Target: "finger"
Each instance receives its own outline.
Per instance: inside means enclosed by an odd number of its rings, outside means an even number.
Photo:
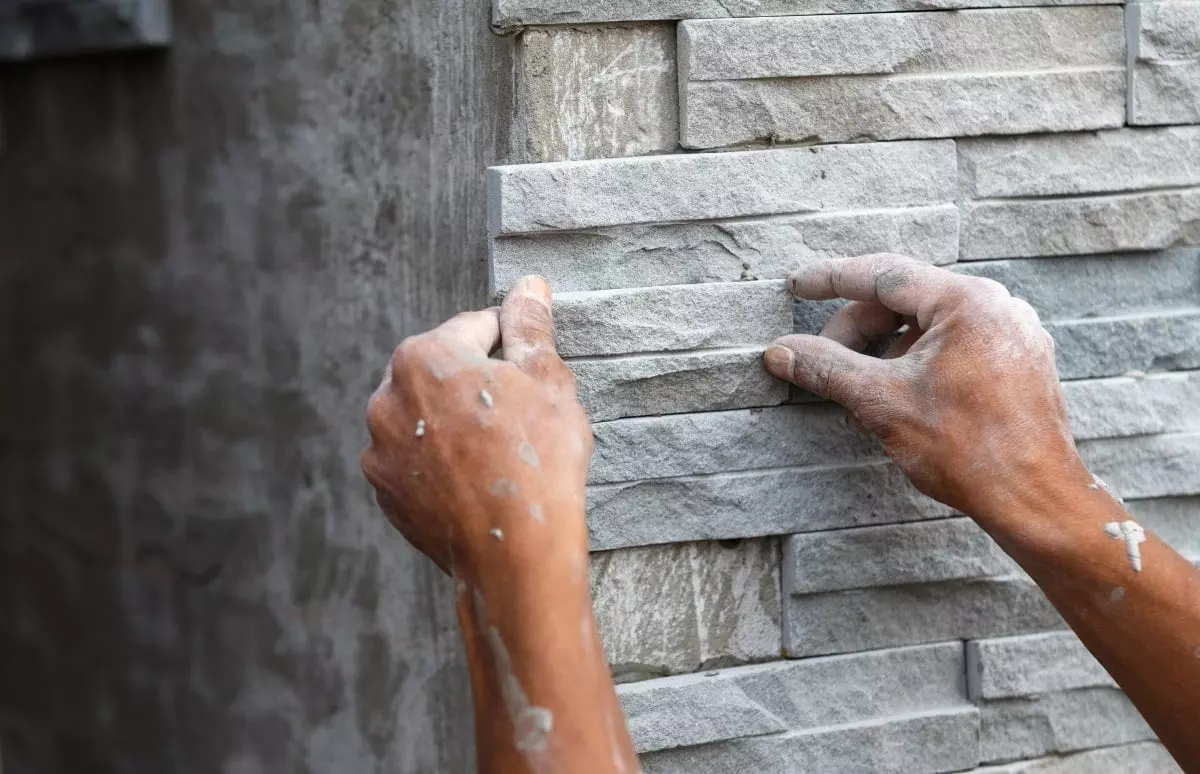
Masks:
[[[823,328],[821,336],[831,339],[853,350],[860,352],[864,350],[871,340],[895,332],[901,325],[903,317],[879,303],[852,301],[833,315]]]
[[[477,354],[486,357],[498,348],[501,340],[499,312],[495,307],[480,311],[460,313],[428,334],[431,338],[453,344],[457,350],[473,355]]]
[[[796,298],[815,300],[838,298],[879,303],[900,314],[917,318],[922,328],[927,329],[961,299],[965,278],[943,269],[927,265],[897,254],[881,253],[817,263],[794,272],[788,277],[789,288]]]
[[[909,323],[910,327],[903,335],[892,344],[883,356],[883,359],[894,359],[902,357],[907,354],[923,333],[914,321]]]
[[[858,353],[828,338],[808,335],[789,335],[776,340],[766,352],[765,360],[768,370],[777,377],[791,382],[824,398],[831,399],[854,411],[868,398],[875,396],[889,372],[890,366],[881,360]]]
[[[542,277],[528,276],[520,279],[506,297],[500,310],[500,325],[505,359],[531,375],[555,387],[574,389],[574,380],[569,370],[557,354],[552,307],[552,295],[550,285]]]

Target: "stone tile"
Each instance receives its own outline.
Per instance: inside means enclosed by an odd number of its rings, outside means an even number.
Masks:
[[[1183,774],[1181,770],[1163,746],[1156,742],[1145,742],[1136,744],[1108,747],[1065,756],[1057,756],[975,769],[974,774],[1115,774]]]
[[[968,687],[972,701],[1018,698],[1083,688],[1116,687],[1116,683],[1073,632],[1054,632],[974,641],[967,643]]]
[[[1193,412],[1180,410],[1181,406],[1200,405],[1200,372],[1187,371],[1067,382],[1063,385],[1071,427],[1077,441],[1105,438],[1114,438],[1170,432],[1200,432],[1200,418]]]
[[[1055,340],[1058,373],[1061,379],[1078,379],[1112,376],[1135,372],[1200,369],[1200,309],[1194,309],[1044,323]]]
[[[1200,2],[1154,2],[1140,0],[1127,6],[1127,20],[1130,44],[1129,124],[1171,124],[1200,123]]]
[[[1078,444],[1080,454],[1091,471],[1102,478],[1119,496],[1129,499],[1145,499],[1200,494],[1200,433],[1178,433],[1126,439],[1086,441]]]
[[[593,554],[591,558],[591,591],[598,625],[609,661],[618,682],[695,671],[702,669],[777,659],[780,654],[780,595],[778,542],[774,539],[741,540],[731,545],[713,542],[645,547]]]
[[[525,160],[530,163],[635,156],[672,151],[678,146],[675,25],[660,24],[621,27],[560,27],[527,30],[520,38],[518,70],[520,126],[524,131]]]

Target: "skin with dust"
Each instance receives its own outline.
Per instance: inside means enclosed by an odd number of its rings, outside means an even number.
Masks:
[[[540,460],[534,447],[527,441],[521,443],[518,449],[518,453],[522,460],[532,467],[537,469],[540,465]]]
[[[1119,503],[1124,503],[1123,498],[1119,497],[1112,488],[1108,485],[1100,478],[1094,474],[1092,474],[1093,483],[1088,488],[1094,491],[1103,491]]]
[[[515,496],[519,490],[516,483],[506,478],[496,479],[491,486],[489,490],[493,496],[498,497]]]
[[[1140,549],[1140,544],[1146,541],[1145,531],[1142,526],[1131,519],[1120,523],[1114,521],[1105,525],[1104,531],[1111,539],[1124,539],[1127,547],[1127,554],[1134,571],[1140,573],[1142,569],[1142,561]]]
[[[531,504],[529,509],[531,518],[540,524],[545,524],[545,519],[544,512],[542,508],[539,504]]]

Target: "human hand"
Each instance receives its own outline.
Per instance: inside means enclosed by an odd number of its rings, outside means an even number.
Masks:
[[[432,331],[402,341],[367,409],[371,444],[362,456],[362,468],[388,518],[403,536],[449,574],[490,562],[568,555],[586,562],[585,485],[593,443],[587,418],[576,398],[574,378],[556,352],[550,287],[539,277],[522,278],[499,309],[463,313]],[[503,345],[503,360],[489,357]]]
[[[1074,447],[1056,371],[1053,341],[1028,303],[1014,298],[996,281],[964,276],[893,254],[878,254],[825,262],[792,273],[788,287],[797,298],[815,300],[843,297],[852,301],[830,319],[820,336],[792,335],[777,340],[764,355],[769,372],[847,407],[863,429],[878,435],[886,451],[922,492],[984,521],[1003,519],[1015,512],[1011,504],[1035,490],[1040,482],[1091,481]],[[881,360],[861,354],[870,339],[894,333],[906,323],[908,328]]]

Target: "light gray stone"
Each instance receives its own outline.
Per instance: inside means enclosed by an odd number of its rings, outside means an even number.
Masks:
[[[962,681],[964,664],[962,647],[958,642],[734,668],[718,672],[665,678],[620,686],[618,691],[636,748],[641,753],[764,734],[846,724],[870,719],[963,706],[964,700]]]
[[[954,200],[956,169],[954,145],[949,141],[882,143],[731,153],[696,154],[493,167],[488,170],[489,221],[492,236],[548,231],[568,231],[610,226],[921,205],[949,203]]]
[[[1142,372],[1169,369],[1200,369],[1200,309],[1045,323],[1046,328],[1055,340],[1057,365],[1060,379],[1076,379],[1111,376],[1137,371]]]
[[[1137,521],[1185,557],[1195,562],[1200,559],[1200,496],[1126,501],[1125,507]]]
[[[1177,373],[1159,373],[1142,376],[1066,382],[1062,385],[1075,440],[1089,440],[1101,438],[1115,438],[1169,432],[1200,432],[1200,416],[1181,407],[1200,405],[1200,372],[1181,372]]]
[[[822,403],[754,409],[627,419],[594,424],[595,449],[590,472],[590,483],[599,484],[771,468],[842,464],[883,459],[882,447],[873,436],[850,427],[845,409],[830,403]]]
[[[1182,774],[1182,770],[1163,746],[1156,742],[1144,742],[1133,744],[1102,748],[1060,757],[1053,757],[980,768],[973,774],[1115,774]]]
[[[1058,67],[1123,66],[1125,53],[1122,13],[1119,7],[1088,6],[1069,8],[1021,8],[1006,10],[800,16],[765,18],[686,20],[679,25],[680,77],[686,81],[731,81],[752,79],[902,73],[977,73],[1047,70]]]
[[[978,762],[979,715],[977,709],[970,706],[916,715],[907,715],[809,731],[797,731],[775,736],[764,736],[647,754],[642,759],[646,774],[727,774],[733,771],[744,771],[759,774],[825,774],[836,771],[840,774],[933,774],[974,768]]]
[[[701,669],[777,659],[781,650],[779,551],[776,539],[742,540],[733,545],[711,542],[637,548],[594,554],[591,558],[591,589],[597,622],[609,662],[618,681],[692,672]]]
[[[983,762],[1004,762],[1154,739],[1154,734],[1128,698],[1116,688],[1092,688],[1043,695],[1026,699],[1010,699],[984,703],[981,708],[980,757]]]
[[[798,595],[853,589],[1000,576],[1017,572],[1019,568],[974,521],[966,517],[915,523],[886,525],[800,534],[785,538],[783,545],[783,582],[786,593]]]
[[[1080,454],[1092,472],[1103,479],[1118,495],[1127,499],[1143,499],[1200,494],[1200,433],[1179,433],[1124,439],[1095,440],[1078,444]]]
[[[541,162],[634,156],[672,151],[678,146],[675,25],[658,25],[544,28],[527,30],[520,38],[518,78],[526,161]]]
[[[783,647],[790,658],[852,652],[957,639],[972,639],[1065,628],[1065,624],[1034,582],[1024,575],[1001,578],[908,585],[785,597]]]
[[[511,287],[520,276],[541,274],[558,292],[755,279],[780,279],[806,262],[883,251],[901,252],[938,265],[954,263],[958,252],[958,210],[952,203],[919,207],[829,212],[718,222],[613,227],[577,232],[502,237],[492,241],[492,293]]]
[[[572,360],[570,366],[576,376],[578,396],[593,423],[621,418],[778,405],[789,400],[790,385],[770,375],[763,365],[763,348],[752,348],[611,358]]]
[[[1200,2],[1151,2],[1143,0],[1127,6],[1130,47],[1129,123],[1137,124],[1200,123]]]
[[[676,19],[803,15],[839,13],[869,13],[941,9],[1031,6],[1052,6],[1117,4],[1117,0],[598,0],[582,3],[577,0],[493,0],[493,24],[502,29],[527,25]]]
[[[972,641],[967,644],[967,669],[969,694],[972,701],[1018,698],[1083,688],[1116,687],[1116,683],[1073,632],[1054,632]]]
[[[1000,199],[965,203],[961,212],[960,260],[969,260],[1120,252],[1130,250],[1155,250],[1200,244],[1200,188],[1101,196],[1033,199]]]
[[[961,188],[964,195],[976,199],[1078,195],[1200,185],[1200,127],[1170,127],[1155,129],[1121,129],[1097,132],[1002,138],[967,139],[958,143]]]
[[[953,510],[919,493],[899,470],[886,461],[852,466],[765,470],[593,486],[588,489],[588,530],[593,550],[691,540],[722,539],[802,532],[945,517]]]
[[[1200,308],[1200,249],[1186,248],[1156,253],[1137,253],[1118,255],[1065,257],[1048,260],[1036,258],[963,263],[954,267],[955,271],[972,276],[986,277],[1004,284],[1014,296],[1028,301],[1044,320],[1061,320]]]
[[[171,37],[170,4],[164,0],[7,0],[0,9],[0,62],[18,62],[33,59],[167,46]]]
[[[706,284],[560,293],[554,295],[554,310],[559,354],[566,358],[724,347],[766,346],[777,337],[792,332],[792,299],[782,280]]]

